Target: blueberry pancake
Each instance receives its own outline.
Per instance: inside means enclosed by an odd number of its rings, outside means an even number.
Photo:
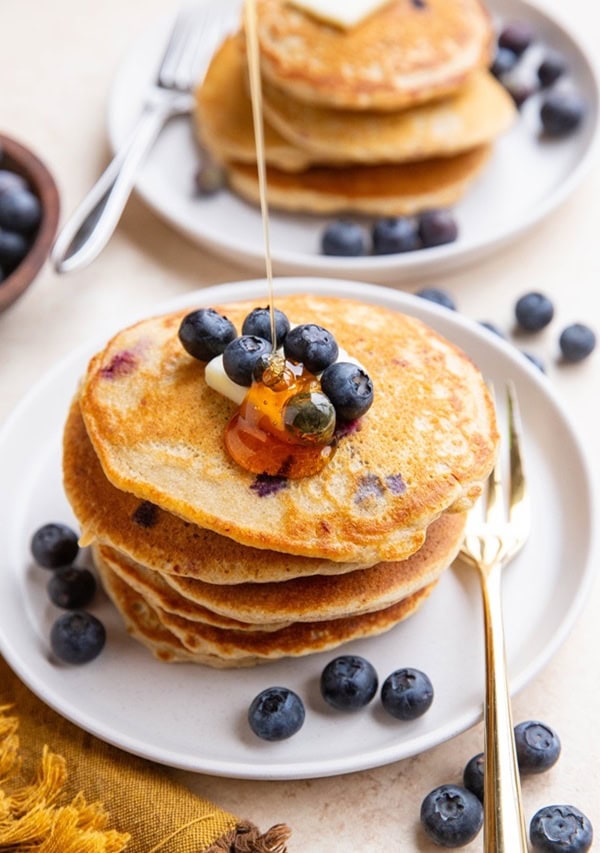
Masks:
[[[408,558],[424,543],[427,527],[446,510],[465,512],[479,495],[496,457],[498,438],[493,403],[479,370],[464,353],[419,320],[373,304],[316,295],[299,294],[276,299],[292,324],[319,323],[369,372],[376,390],[373,405],[363,417],[337,432],[334,456],[317,475],[298,479],[250,473],[232,460],[224,446],[225,429],[238,406],[205,384],[205,364],[185,352],[177,335],[185,311],[151,318],[119,332],[91,361],[81,384],[79,401],[86,430],[107,478],[115,487],[162,508],[188,522],[254,548],[361,565]],[[238,330],[256,303],[242,302],[220,306]]]

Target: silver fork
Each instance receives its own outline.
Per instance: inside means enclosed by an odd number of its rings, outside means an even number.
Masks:
[[[186,5],[180,11],[173,26],[160,62],[155,81],[149,86],[140,116],[129,137],[62,229],[52,249],[51,260],[58,273],[68,272],[88,264],[98,256],[112,235],[133,188],[139,167],[166,122],[174,116],[191,113],[194,105],[193,89],[199,84],[212,53],[233,23],[232,4],[223,4],[225,11],[207,1],[197,6]]]
[[[480,501],[484,503],[483,518],[477,506],[470,512],[460,556],[464,561],[477,568],[481,585],[484,615],[486,666],[484,805],[484,848],[487,853],[525,853],[528,849],[514,736],[506,658],[501,599],[501,570],[516,556],[526,543],[530,530],[530,504],[523,464],[522,432],[516,392],[512,384],[507,384],[507,390],[510,485],[506,499],[502,481],[502,461],[498,459],[487,484],[486,492]]]

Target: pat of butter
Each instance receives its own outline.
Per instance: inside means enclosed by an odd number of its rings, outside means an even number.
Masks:
[[[328,23],[334,24],[344,29],[349,29],[357,24],[391,0],[289,0],[294,6]]]

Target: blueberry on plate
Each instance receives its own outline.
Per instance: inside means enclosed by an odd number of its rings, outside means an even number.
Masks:
[[[553,304],[549,298],[540,292],[529,292],[518,299],[515,305],[515,315],[518,325],[523,329],[530,332],[538,331],[546,327],[552,321],[554,314],[554,308]]]
[[[208,361],[221,354],[229,343],[236,338],[236,330],[232,322],[226,317],[211,308],[203,308],[191,312],[183,318],[178,332],[179,340],[186,351],[193,357],[202,361]]]
[[[106,638],[106,632],[102,623],[94,616],[86,611],[74,610],[61,615],[53,624],[50,634],[50,641],[51,647],[56,657],[65,662],[73,664],[87,663],[97,657],[103,649]]]
[[[497,336],[505,340],[507,337],[503,331],[495,324],[490,321],[480,321],[480,325],[487,330]]]
[[[513,51],[503,47],[498,47],[495,54],[490,70],[493,75],[497,78],[500,78],[507,74],[514,68],[518,60],[518,56]]]
[[[325,701],[334,708],[344,711],[351,711],[359,709],[367,705],[373,698],[377,692],[378,684],[377,674],[372,664],[365,659],[357,655],[344,655],[336,658],[326,665],[322,672],[320,682],[321,693]]]
[[[42,212],[41,203],[35,194],[28,189],[12,189],[0,194],[0,227],[26,234],[33,232],[38,226],[41,220]]]
[[[417,223],[414,219],[406,217],[388,217],[375,221],[372,230],[372,243],[373,253],[379,255],[407,252],[417,250],[422,246],[418,231]]]
[[[248,711],[248,721],[251,729],[259,737],[268,741],[279,741],[290,737],[300,730],[305,720],[305,709],[301,698],[293,691],[285,687],[273,686],[264,690],[253,699]]]
[[[249,387],[252,383],[257,363],[262,357],[272,353],[272,344],[266,339],[253,335],[243,335],[237,337],[228,344],[223,352],[223,367],[227,375],[231,380],[239,385]]]
[[[374,396],[373,382],[363,368],[350,362],[336,362],[325,369],[321,376],[321,387],[324,394],[328,397],[332,404],[339,420],[347,422],[355,419],[365,414],[372,404]]]
[[[530,841],[534,850],[544,853],[583,853],[591,849],[593,840],[593,829],[590,821],[585,814],[575,807],[570,805],[552,805],[541,808],[533,817],[530,823],[529,832]]]
[[[418,222],[418,231],[423,247],[433,247],[454,242],[458,236],[458,226],[455,218],[451,211],[444,209],[436,209],[423,212],[419,217]]]
[[[541,358],[535,354],[531,352],[522,350],[521,354],[537,368],[541,373],[546,374],[546,368],[545,364]]]
[[[384,709],[395,718],[406,721],[415,719],[423,715],[431,706],[434,696],[433,686],[428,676],[420,670],[408,667],[396,670],[387,677],[382,686],[381,693],[381,699]]]
[[[548,725],[538,721],[525,721],[515,726],[514,733],[519,768],[522,774],[535,774],[544,772],[553,766],[558,760],[561,749],[561,742],[555,731]]]
[[[244,320],[241,329],[243,335],[254,335],[265,339],[272,343],[271,314],[269,307],[257,307],[251,311]],[[274,312],[276,343],[278,347],[282,345],[290,328],[290,324],[286,315],[279,309],[275,308]]]
[[[332,333],[319,325],[312,323],[296,326],[288,332],[284,342],[284,352],[286,357],[292,361],[304,364],[308,371],[318,375],[327,367],[335,362],[338,356],[339,348]]]
[[[38,565],[50,569],[57,569],[71,565],[79,552],[78,538],[76,533],[67,525],[60,523],[48,523],[36,530],[30,542],[31,552]]]
[[[546,88],[550,86],[567,72],[567,64],[564,56],[556,51],[548,51],[537,68],[537,77],[541,87]]]
[[[79,609],[88,605],[92,600],[96,591],[96,582],[93,573],[85,568],[67,567],[54,572],[47,584],[48,595],[53,604],[64,609]]]
[[[479,753],[471,758],[467,763],[463,772],[463,783],[465,787],[474,794],[482,803],[484,795],[484,770],[485,764],[484,753]]]
[[[534,40],[534,33],[529,24],[523,21],[513,21],[506,24],[501,31],[498,38],[498,46],[512,51],[516,56],[521,56]]]
[[[321,254],[332,256],[343,256],[348,257],[365,255],[367,251],[367,236],[363,227],[356,223],[341,219],[327,225],[321,237]]]
[[[566,327],[561,333],[559,339],[559,346],[564,360],[570,362],[577,362],[581,361],[591,354],[596,345],[596,336],[593,330],[589,327],[580,323],[575,323]]]
[[[540,108],[540,117],[543,130],[547,136],[558,138],[567,136],[575,131],[583,121],[586,110],[585,102],[577,93],[569,91],[552,91],[545,96]]]
[[[452,297],[447,292],[437,288],[423,288],[414,294],[419,297],[435,303],[451,310],[456,310],[456,305]]]
[[[448,848],[465,846],[477,836],[483,824],[483,808],[479,799],[470,791],[465,788],[451,784],[447,784],[438,787],[429,793],[422,802],[420,816],[423,827],[430,839],[439,845]]]

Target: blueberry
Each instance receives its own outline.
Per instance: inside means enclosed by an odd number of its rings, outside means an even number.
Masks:
[[[546,368],[545,364],[541,358],[535,354],[528,351],[521,351],[521,354],[526,358],[542,373],[546,374]]]
[[[47,589],[50,599],[56,606],[66,609],[78,609],[87,606],[93,599],[96,589],[96,582],[94,576],[89,570],[84,568],[69,567],[60,569],[53,573],[47,585]]]
[[[538,721],[526,721],[515,726],[514,733],[518,762],[521,773],[528,774],[535,774],[544,772],[553,766],[558,760],[561,749],[561,744],[557,734],[551,727]]]
[[[573,92],[561,92],[557,91],[547,94],[541,105],[540,116],[542,127],[546,135],[550,137],[564,137],[575,131],[580,125],[585,115],[586,109],[585,103],[579,95]]]
[[[27,181],[20,175],[12,171],[5,169],[0,169],[0,194],[10,191],[18,190],[29,189]]]
[[[481,803],[475,795],[466,789],[456,785],[448,784],[438,787],[429,793],[422,802],[420,815],[423,827],[428,836],[438,845],[448,848],[464,846],[476,837],[483,825],[483,808]]]
[[[364,229],[358,224],[345,220],[338,220],[327,225],[322,235],[321,242],[321,254],[332,256],[360,256],[367,253],[367,237]]]
[[[421,244],[418,232],[417,223],[413,219],[405,217],[388,217],[376,221],[372,230],[372,241],[373,253],[378,255],[407,252],[419,249]]]
[[[367,705],[373,698],[377,692],[378,682],[376,671],[370,662],[357,655],[343,655],[332,660],[322,671],[320,682],[321,694],[327,703],[338,710],[351,711],[359,709]]]
[[[337,343],[331,332],[316,324],[303,324],[295,327],[287,334],[284,344],[284,352],[286,357],[295,362],[303,363],[310,372],[317,374],[336,361],[339,351]]]
[[[515,304],[515,314],[518,325],[524,330],[532,332],[541,330],[549,324],[553,318],[554,314],[554,308],[550,299],[542,293],[536,292],[530,292],[520,297]]]
[[[30,233],[36,229],[40,222],[42,214],[41,204],[38,198],[30,191],[26,189],[13,189],[0,194],[0,227],[23,233]]]
[[[525,81],[519,80],[514,80],[505,82],[505,87],[512,99],[517,109],[520,109],[523,105],[535,92],[535,88]]]
[[[484,772],[485,762],[483,753],[479,753],[471,758],[464,768],[463,777],[463,783],[466,788],[474,794],[482,803],[484,795]]]
[[[324,370],[321,377],[321,388],[333,405],[338,418],[343,421],[351,421],[365,414],[372,404],[374,395],[373,384],[367,373],[360,366],[347,362],[336,362]]]
[[[412,668],[402,668],[391,673],[384,681],[381,692],[381,701],[386,711],[396,718],[405,721],[416,719],[424,714],[432,704],[434,693],[432,684],[428,676],[420,670]]]
[[[507,337],[503,331],[495,324],[489,321],[480,321],[480,325],[495,335],[505,340]]]
[[[596,343],[596,336],[593,330],[584,324],[579,323],[575,323],[566,327],[561,333],[559,339],[559,346],[564,360],[570,362],[578,362],[586,358],[595,349]]]
[[[22,234],[0,228],[0,263],[7,269],[14,269],[26,255],[30,244]]]
[[[490,69],[492,74],[497,78],[500,78],[512,70],[515,66],[518,60],[518,56],[513,51],[503,47],[498,47]]]
[[[236,336],[236,330],[232,322],[226,317],[211,308],[202,308],[189,313],[183,318],[178,333],[180,341],[185,350],[195,358],[205,362],[223,353],[226,347]]]
[[[290,689],[284,687],[274,686],[264,690],[253,699],[248,712],[248,721],[251,729],[260,738],[270,741],[277,741],[292,737],[302,726],[305,719],[305,710],[304,705],[300,697]]]
[[[252,335],[243,335],[237,337],[228,344],[223,353],[223,367],[228,377],[237,384],[248,387],[252,384],[255,369],[258,359],[272,352],[272,344],[265,339]]]
[[[520,57],[531,44],[534,38],[534,34],[532,29],[526,22],[520,21],[513,21],[504,26],[499,35],[498,40],[498,46],[509,50]]]
[[[565,58],[559,53],[555,51],[551,51],[546,54],[539,65],[537,71],[537,77],[540,84],[544,88],[550,86],[566,73],[567,69],[567,64]]]
[[[67,525],[60,523],[48,523],[37,530],[32,537],[30,545],[33,557],[40,566],[50,569],[57,569],[70,565],[75,559],[79,550],[77,534]]]
[[[420,216],[418,222],[418,230],[420,238],[424,247],[433,247],[454,242],[458,236],[458,226],[452,213],[445,209],[438,209],[423,212]]]
[[[98,656],[104,646],[106,638],[106,632],[102,623],[94,616],[86,611],[74,610],[61,615],[53,624],[50,634],[50,642],[53,652],[59,659],[68,663],[77,664],[89,662]]]
[[[294,394],[286,403],[283,413],[283,418],[286,429],[303,442],[325,444],[332,439],[336,423],[336,412],[331,402],[325,394],[317,391]]]
[[[590,821],[585,814],[573,806],[569,805],[552,805],[541,808],[532,818],[529,829],[529,836],[533,849],[545,853],[584,853],[592,848],[593,837],[593,829]]]
[[[424,288],[416,292],[417,296],[452,310],[456,310],[456,305],[452,297],[446,292],[437,288]]]
[[[198,195],[206,197],[214,195],[225,187],[226,181],[225,171],[222,166],[213,160],[203,151],[201,164],[196,172],[195,179],[195,188]]]
[[[269,308],[256,308],[243,320],[242,331],[242,335],[254,335],[265,339],[272,343],[271,324],[271,314]],[[277,347],[282,345],[290,328],[290,324],[286,315],[280,310],[275,307],[274,312],[276,341]]]

